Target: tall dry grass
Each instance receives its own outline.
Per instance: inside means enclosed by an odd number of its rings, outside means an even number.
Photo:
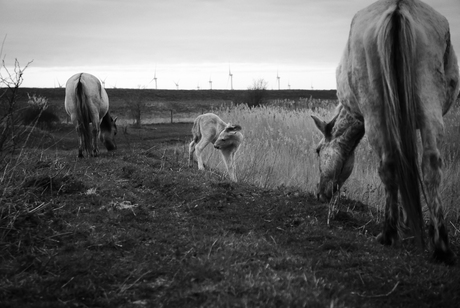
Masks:
[[[242,106],[232,109],[219,110],[215,112],[225,121],[239,124],[243,127],[244,141],[236,158],[238,180],[252,183],[260,187],[271,188],[282,186],[290,186],[314,193],[319,179],[318,161],[315,151],[316,144],[321,138],[321,134],[316,128],[310,116],[314,114],[324,119],[332,118],[335,106],[329,103],[319,102],[322,107],[311,109],[302,109],[292,110],[276,106],[263,107],[250,109]],[[460,168],[459,164],[460,144],[460,106],[455,106],[445,118],[445,135],[444,142],[440,146],[444,161],[444,174],[441,191],[442,200],[448,215],[456,220],[460,219]],[[365,136],[356,150],[355,168],[352,174],[342,189],[343,194],[349,198],[373,206],[382,216],[383,210],[384,190],[377,172],[378,160],[371,148]],[[220,169],[224,172],[224,167],[218,151],[208,147],[205,151],[205,159],[210,167]]]
[[[274,188],[280,186],[291,186],[313,191],[319,176],[316,156],[313,145],[320,139],[320,133],[316,129],[310,117],[311,111],[307,109],[291,110],[276,106],[267,106],[252,109],[242,106],[232,109],[219,110],[215,112],[225,121],[240,124],[243,128],[244,141],[236,157],[238,180],[249,182],[265,188]],[[205,151],[205,156],[210,166],[225,169],[218,152],[209,146]],[[326,118],[331,111],[321,108],[314,113]]]

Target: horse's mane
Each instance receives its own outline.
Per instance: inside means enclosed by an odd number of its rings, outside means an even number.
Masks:
[[[340,145],[340,147],[343,151],[347,153],[351,153],[357,146],[364,135],[365,131],[363,122],[355,117],[350,113],[341,104],[336,108],[337,116],[332,131],[332,137],[337,139],[337,141]]]
[[[107,112],[103,118],[102,119],[100,126],[101,131],[111,131],[112,129],[112,121],[113,121],[110,115],[110,113],[108,110]]]

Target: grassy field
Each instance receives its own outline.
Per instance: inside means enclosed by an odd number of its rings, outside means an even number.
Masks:
[[[109,153],[103,150],[99,158],[76,159],[77,143],[74,127],[62,124],[51,131],[37,131],[29,137],[29,144],[10,160],[0,178],[1,197],[0,202],[0,307],[422,307],[457,307],[460,300],[460,265],[448,267],[430,262],[428,253],[415,250],[410,238],[402,241],[395,247],[381,247],[373,238],[380,230],[379,195],[381,188],[375,173],[374,159],[364,143],[358,148],[360,160],[341,201],[340,210],[330,224],[326,224],[328,205],[319,203],[311,194],[319,176],[312,146],[320,138],[310,119],[311,110],[276,107],[290,102],[282,100],[268,107],[249,110],[244,108],[214,110],[225,120],[239,123],[244,127],[245,142],[237,158],[238,183],[230,182],[225,175],[217,152],[209,148],[207,154],[207,171],[188,168],[187,155],[191,123],[158,124],[120,130],[117,139],[119,150]],[[446,163],[443,199],[449,206],[450,232],[453,249],[460,256],[460,236],[458,214],[454,214],[457,149],[458,113],[457,108],[446,118],[447,138],[443,146]],[[324,117],[330,117],[330,108],[317,108],[314,112]]]

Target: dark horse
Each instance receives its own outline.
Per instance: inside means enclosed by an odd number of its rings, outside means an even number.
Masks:
[[[373,149],[380,159],[378,172],[385,188],[385,218],[382,231],[377,238],[381,244],[391,245],[398,240],[398,193],[400,194],[403,208],[407,214],[409,224],[420,246],[424,247],[424,223],[420,196],[422,189],[430,212],[429,232],[435,260],[450,264],[455,263],[456,256],[449,247],[448,235],[440,195],[440,186],[442,175],[442,158],[438,147],[442,139],[444,131],[443,115],[449,110],[459,94],[459,74],[457,60],[451,43],[448,21],[431,7],[418,0],[380,0],[357,13],[352,22],[347,45],[337,72],[337,93],[340,104],[337,115],[327,123],[313,116],[317,127],[325,135],[317,149],[320,161],[321,176],[317,194],[322,201],[330,199],[348,177],[353,169],[355,148],[365,132]],[[416,129],[420,130],[423,149],[421,168],[423,174],[419,174]]]
[[[67,82],[66,85],[65,108],[76,128],[79,139],[79,148],[78,157],[83,157],[83,149],[88,155],[97,156],[99,153],[97,136],[106,147],[108,151],[115,150],[116,146],[114,138],[117,132],[116,119],[112,119],[109,112],[109,101],[108,96],[100,81],[95,76],[85,73],[74,74]],[[92,129],[89,127],[92,122]]]

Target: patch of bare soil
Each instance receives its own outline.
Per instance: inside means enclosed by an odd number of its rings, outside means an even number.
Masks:
[[[186,145],[191,124],[178,127],[144,128],[138,131],[128,130],[128,136],[118,135],[119,150],[109,153],[102,151],[101,157],[76,159],[76,135],[56,134],[55,139],[62,140],[54,148],[31,154],[21,167],[23,171],[11,180],[1,206],[0,307],[227,307],[231,306],[272,307],[326,307],[457,307],[460,300],[460,266],[448,267],[430,262],[428,252],[418,252],[409,241],[403,241],[396,247],[382,247],[373,239],[380,229],[367,205],[343,199],[339,211],[327,227],[327,205],[319,203],[308,193],[287,188],[265,190],[246,183],[232,183],[224,176],[211,171],[199,171],[186,165]],[[458,234],[451,232],[454,249],[460,255]]]

